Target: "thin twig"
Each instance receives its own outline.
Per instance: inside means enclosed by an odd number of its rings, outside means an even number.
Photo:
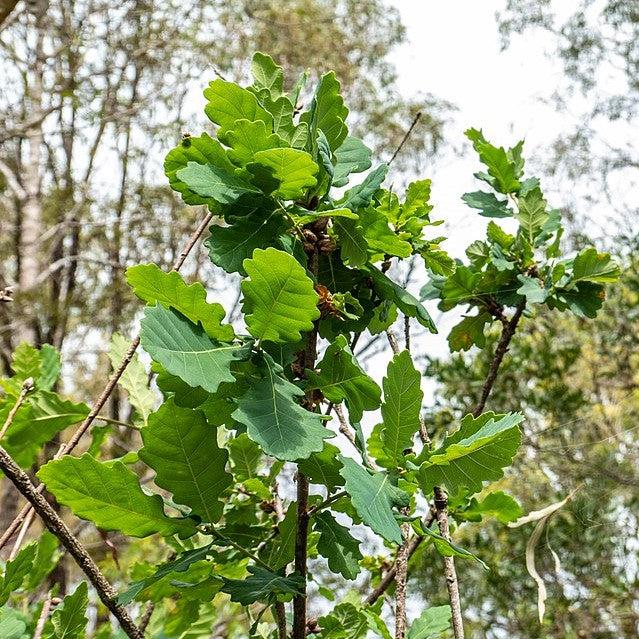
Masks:
[[[130,639],[144,639],[144,636],[125,609],[117,601],[117,593],[105,577],[86,550],[68,528],[64,522],[33,484],[27,474],[21,470],[5,449],[0,446],[0,469],[32,506],[50,532],[55,535],[80,567],[96,590],[102,602],[118,621],[122,629]]]
[[[417,112],[408,130],[405,134],[403,138],[395,151],[391,157],[388,162],[389,165],[393,162],[407,141],[418,122],[421,117],[422,113],[421,112]]]
[[[395,639],[404,639],[406,631],[407,618],[406,615],[406,597],[408,570],[409,546],[409,535],[411,528],[410,524],[406,522],[401,525],[402,531],[403,541],[398,549],[395,562],[396,573],[395,578],[396,587],[395,594]],[[403,508],[402,514],[409,515],[409,508]]]
[[[133,340],[119,366],[114,372],[100,395],[93,405],[91,410],[85,419],[80,425],[66,444],[62,444],[53,459],[57,460],[63,456],[70,453],[76,446],[86,431],[90,428],[109,398],[120,378],[131,361],[140,342],[139,334]],[[208,213],[203,219],[189,239],[172,266],[172,270],[179,271],[187,257],[195,245],[213,217],[213,213]],[[28,503],[14,519],[0,539],[0,550],[7,544],[33,507]],[[45,489],[41,483],[36,489],[39,494]]]
[[[487,400],[493,388],[500,366],[507,351],[518,324],[526,306],[525,299],[517,307],[511,319],[503,324],[501,335],[492,360],[489,372],[483,386],[480,398],[475,408],[472,413],[474,417],[478,417],[484,409]]]
[[[55,597],[54,598],[48,597],[45,601],[42,608],[32,639],[41,639],[45,626],[48,617],[52,607],[59,604],[61,601],[59,598]]]
[[[24,381],[19,395],[15,403],[9,412],[0,432],[0,440],[3,438],[13,421],[17,412],[25,400],[28,393],[32,391],[34,387],[34,379],[30,377]]]
[[[143,634],[145,633],[155,608],[155,602],[149,601],[146,606],[144,612],[141,617],[138,626],[140,630]]]

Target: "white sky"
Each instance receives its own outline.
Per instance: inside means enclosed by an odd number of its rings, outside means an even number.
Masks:
[[[524,137],[529,158],[534,162],[534,154],[551,144],[566,123],[566,116],[557,114],[553,107],[542,102],[561,81],[563,74],[561,65],[544,55],[544,34],[537,33],[514,39],[511,47],[502,53],[495,14],[505,3],[501,1],[449,0],[445,2],[428,0],[392,0],[392,4],[400,10],[407,32],[407,42],[395,52],[393,58],[400,75],[400,90],[408,95],[420,92],[431,93],[456,105],[458,110],[453,113],[446,144],[464,152],[460,155],[451,153],[435,163],[431,176],[433,183],[434,217],[448,220],[449,233],[456,236],[455,227],[462,222],[466,232],[461,242],[450,242],[445,246],[454,254],[460,256],[468,240],[468,230],[478,236],[487,222],[466,206],[460,199],[463,193],[481,187],[472,174],[480,168],[475,152],[468,146],[462,147],[466,140],[463,132],[470,127],[482,128],[487,138],[496,145],[511,146]]]

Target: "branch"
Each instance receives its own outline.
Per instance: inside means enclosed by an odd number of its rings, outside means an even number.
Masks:
[[[61,446],[53,458],[58,459],[73,451],[84,434],[91,426],[93,422],[98,416],[117,384],[120,378],[131,361],[140,341],[140,336],[137,334],[117,369],[113,373],[104,389],[93,405],[90,412],[74,433],[70,440]],[[187,257],[207,227],[214,214],[208,212],[189,239],[173,265],[172,270],[179,271]],[[16,517],[0,539],[0,550],[5,546],[32,509],[31,504],[27,504]],[[45,489],[41,483],[36,489],[39,494]]]
[[[298,466],[296,475],[297,493],[297,518],[295,542],[294,564],[296,573],[302,577],[304,584],[300,594],[295,595],[293,602],[293,616],[292,639],[305,639],[307,632],[307,591],[306,587],[307,575],[308,533],[310,517],[308,508],[309,488],[309,482],[307,478]],[[314,369],[317,353],[318,326],[316,322],[311,332],[307,335],[303,358],[303,364],[302,371]],[[319,268],[318,238],[313,245],[308,257],[308,268],[316,278]],[[308,410],[313,410],[313,392],[308,390],[304,401]]]
[[[480,398],[473,412],[473,417],[477,417],[482,413],[488,398],[494,385],[498,371],[515,332],[526,305],[525,298],[517,307],[511,319],[503,324],[502,332],[492,360],[489,372],[483,386]]]
[[[62,601],[57,597],[52,598],[50,597],[45,600],[42,608],[32,639],[41,639],[47,619],[52,607],[58,605]]]
[[[110,612],[115,616],[126,635],[132,639],[144,639],[143,633],[139,630],[128,613],[117,601],[117,594],[86,550],[68,528],[64,522],[33,484],[26,473],[22,471],[6,451],[0,445],[0,468],[17,489],[27,500],[38,514],[49,531],[54,534],[80,567],[96,590],[101,600]]]
[[[24,381],[19,395],[14,405],[10,410],[0,432],[0,440],[3,438],[13,421],[17,412],[23,403],[28,393],[32,391],[34,387],[34,379],[30,377]]]
[[[408,130],[405,134],[397,148],[391,157],[388,162],[389,165],[393,162],[407,141],[418,122],[421,117],[422,113],[421,112],[417,112]]]

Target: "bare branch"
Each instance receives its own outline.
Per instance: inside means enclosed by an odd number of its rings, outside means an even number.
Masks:
[[[117,594],[86,550],[68,528],[64,522],[33,484],[26,473],[20,469],[4,448],[0,447],[0,469],[32,506],[50,532],[55,535],[80,567],[96,590],[101,600],[108,609],[117,619],[122,629],[130,639],[144,639],[144,635],[135,624],[129,614],[117,601]]]

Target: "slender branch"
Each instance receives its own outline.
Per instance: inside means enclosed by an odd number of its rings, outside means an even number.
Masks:
[[[391,157],[388,162],[389,165],[393,162],[409,138],[413,130],[417,124],[422,114],[421,112],[417,112],[408,130],[405,134],[397,148]]]
[[[286,639],[287,637],[286,610],[283,602],[276,602],[274,606],[275,614],[274,614],[278,629],[278,639]]]
[[[486,402],[492,390],[501,364],[510,344],[526,305],[525,298],[517,307],[511,319],[503,324],[501,335],[493,357],[489,371],[483,386],[480,398],[472,414],[476,418],[483,412]]]
[[[302,591],[293,598],[293,618],[292,639],[305,639],[307,632],[307,591],[306,587],[307,573],[308,534],[310,517],[308,508],[309,490],[309,482],[307,478],[298,466],[296,476],[297,510],[297,516],[294,557],[295,572],[300,575],[303,580]],[[303,355],[304,365],[302,371],[314,369],[317,354],[318,327],[316,322],[312,331],[308,334]],[[309,256],[308,263],[309,269],[316,277],[319,267],[319,261],[318,246],[316,241]],[[313,410],[313,401],[312,392],[306,392],[305,401],[307,410]]]
[[[271,572],[275,572],[272,567],[255,555],[224,535],[212,528],[208,528],[207,534],[211,534],[214,538],[218,539],[224,543],[229,545],[236,549],[239,552],[259,565],[263,568]]]
[[[407,620],[406,613],[406,598],[408,569],[409,547],[409,535],[411,528],[410,523],[403,523],[401,527],[402,529],[403,542],[398,549],[395,564],[396,573],[395,578],[396,587],[395,596],[395,639],[404,639],[406,631]],[[409,515],[409,508],[403,508],[402,514]]]
[[[80,567],[96,590],[101,600],[110,612],[115,616],[126,635],[132,639],[144,639],[144,636],[125,609],[117,601],[117,594],[86,550],[68,528],[64,522],[33,484],[26,473],[22,471],[8,453],[0,445],[0,468],[17,489],[29,502],[50,532],[54,534]]]
[[[42,608],[32,639],[41,639],[45,626],[48,617],[52,607],[57,605],[62,602],[60,598],[54,597],[55,598],[48,597],[45,601]]]
[[[70,440],[65,444],[61,445],[53,459],[58,459],[74,450],[83,435],[91,426],[108,400],[125,370],[131,361],[140,342],[139,334],[133,340],[128,350],[117,369],[113,373],[102,392],[93,405],[90,412],[74,433]],[[212,219],[213,214],[209,212],[202,220],[185,245],[172,266],[172,270],[179,271],[187,257]],[[14,519],[0,539],[0,550],[6,545],[31,510],[31,504],[27,504]],[[41,483],[36,489],[39,494],[45,489]]]
[[[146,606],[144,611],[140,619],[138,626],[140,630],[143,634],[145,633],[155,608],[155,602],[149,601]]]
[[[452,556],[444,556],[444,573],[451,607],[453,631],[455,639],[464,639],[463,619],[459,592],[459,588],[454,559]],[[436,517],[440,533],[449,543],[451,540],[449,527],[448,510],[448,500],[446,492],[440,487],[434,487],[434,501],[436,513]]]
[[[28,393],[32,391],[34,387],[34,379],[30,377],[24,381],[17,399],[15,403],[9,412],[0,432],[0,440],[3,438],[13,421],[17,412],[25,400]]]

